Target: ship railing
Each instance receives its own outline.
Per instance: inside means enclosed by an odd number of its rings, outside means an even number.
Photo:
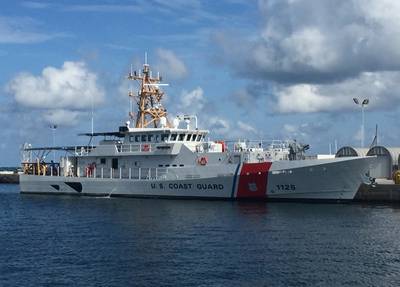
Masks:
[[[142,152],[151,152],[152,150],[152,145],[150,144],[143,143],[141,144],[122,144],[116,145],[116,146],[118,153],[123,153]]]
[[[78,167],[76,175],[79,177],[87,178],[106,179],[116,179],[149,180],[154,180],[165,179],[168,173],[168,168],[162,168],[158,167],[154,168],[120,168],[116,169],[110,168],[95,168],[91,170],[86,169],[82,170]]]
[[[95,147],[89,146],[75,146],[75,147],[74,151],[75,155],[80,156],[84,156],[89,154]]]
[[[29,175],[50,176],[59,176],[62,171],[62,168],[61,168],[59,163],[51,162],[38,161],[36,162],[23,162],[22,165],[23,173]]]
[[[56,177],[54,176],[77,177],[87,178],[108,179],[116,179],[149,180],[155,180],[166,179],[168,174],[169,168],[165,167],[145,168],[140,167],[136,168],[120,168],[116,169],[110,168],[84,168],[77,167],[76,169],[70,166],[69,168],[61,167],[59,163],[47,163],[41,162],[42,163],[23,162],[22,166],[24,173],[30,175],[47,176]]]

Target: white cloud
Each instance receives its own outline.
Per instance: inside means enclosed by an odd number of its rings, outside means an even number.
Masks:
[[[0,44],[20,44],[37,43],[46,41],[56,37],[66,36],[60,33],[58,34],[53,34],[38,32],[34,30],[40,23],[28,17],[8,17],[0,16]]]
[[[237,125],[240,131],[242,131],[246,133],[256,133],[257,131],[254,127],[250,125],[239,120],[237,123]]]
[[[91,12],[99,12],[104,13],[119,12],[117,13],[125,12],[129,13],[142,11],[142,7],[138,5],[127,5],[105,4],[90,4],[88,5],[71,5],[63,8],[67,11]]]
[[[45,121],[46,121],[51,124],[69,126],[73,126],[77,124],[78,124],[79,116],[83,115],[82,114],[81,112],[62,109],[58,109],[54,110],[50,110],[44,113],[43,117]]]
[[[236,36],[230,37],[222,33],[217,35],[218,42],[227,56],[226,60],[232,67],[235,72],[250,78],[267,79],[283,83],[317,83],[337,81],[352,77],[357,77],[360,73],[393,70],[400,70],[400,22],[398,18],[400,11],[400,2],[396,0],[341,0],[331,1],[309,0],[283,0],[279,1],[259,0],[262,26],[256,35],[240,38]]]
[[[378,72],[374,73],[366,72],[357,77],[336,83],[326,84],[299,84],[277,87],[275,93],[275,110],[281,113],[305,113],[327,111],[343,111],[357,108],[351,99],[355,97],[361,99],[370,98],[370,104],[368,108],[376,109],[383,108],[396,107],[392,104],[400,101],[400,96],[397,92],[400,79],[400,72]]]
[[[187,76],[188,72],[186,67],[184,63],[173,51],[161,48],[157,50],[158,63],[157,61],[156,67],[166,78],[171,79],[181,79]]]
[[[202,111],[206,103],[206,99],[205,99],[203,90],[201,87],[197,87],[197,88],[191,91],[189,91],[183,90],[180,97],[179,112],[187,114],[188,113],[192,113],[197,114]]]
[[[94,105],[100,104],[103,101],[104,95],[103,89],[97,84],[97,75],[89,71],[84,62],[65,62],[61,68],[47,67],[43,69],[41,75],[35,76],[29,73],[22,73],[18,75],[9,82],[7,87],[8,91],[14,95],[16,101],[21,105],[28,107],[54,109],[60,108],[79,109],[91,108],[92,100]]]
[[[290,124],[284,124],[283,129],[285,132],[289,133],[293,133],[297,131],[298,127],[294,125]]]
[[[77,123],[82,111],[89,109],[102,103],[104,99],[104,89],[97,84],[97,75],[89,71],[84,62],[65,62],[61,68],[49,67],[44,68],[41,75],[36,76],[29,73],[20,73],[9,82],[6,88],[8,92],[12,94],[17,104],[27,108],[39,110],[44,120],[54,124],[73,125]]]
[[[229,133],[230,129],[230,127],[229,123],[226,119],[219,117],[215,116],[211,116],[206,119],[206,125],[207,127],[213,134],[225,136]]]
[[[21,7],[22,6],[26,8],[35,9],[45,9],[49,7],[50,7],[50,3],[44,3],[32,1],[25,1],[21,3]]]

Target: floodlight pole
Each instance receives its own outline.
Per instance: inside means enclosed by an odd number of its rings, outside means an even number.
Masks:
[[[365,119],[364,106],[365,105],[361,104],[362,117],[362,121],[361,138],[361,147],[364,148],[364,144],[365,132]]]
[[[53,125],[55,124],[51,125],[50,127],[52,131],[53,147],[54,149],[55,145],[55,134],[57,127],[57,125]],[[55,162],[55,152],[53,149],[53,162]]]
[[[353,98],[353,100],[355,104],[360,106],[361,108],[362,117],[361,126],[361,148],[364,148],[365,127],[365,115],[364,108],[368,105],[369,101],[368,97],[361,102],[357,99],[359,98]]]

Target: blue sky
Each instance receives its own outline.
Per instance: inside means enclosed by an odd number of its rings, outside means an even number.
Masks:
[[[85,144],[87,139],[75,137],[77,133],[90,131],[90,109],[92,100],[95,106],[95,131],[111,131],[127,120],[129,83],[124,79],[131,64],[138,70],[146,51],[154,71],[159,70],[170,85],[164,90],[167,94],[166,105],[172,117],[181,112],[197,113],[201,127],[210,129],[213,139],[279,139],[294,138],[310,144],[314,153],[326,153],[330,144],[359,146],[361,114],[360,109],[352,101],[353,97],[371,99],[366,111],[366,144],[372,140],[375,124],[379,125],[380,143],[398,146],[397,122],[400,94],[397,90],[400,77],[400,24],[397,19],[400,12],[400,4],[391,0],[347,0],[329,1],[311,0],[249,1],[241,0],[219,1],[182,0],[122,1],[81,1],[1,1],[0,8],[0,112],[2,141],[0,145],[0,165],[16,165],[19,161],[19,147],[26,141],[36,146],[52,144],[52,136],[49,124],[57,124],[56,141],[58,145]]]

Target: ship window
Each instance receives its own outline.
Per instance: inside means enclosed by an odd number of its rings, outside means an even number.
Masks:
[[[163,165],[161,164],[159,164],[158,167],[163,167]]]
[[[161,137],[161,141],[167,141],[168,137],[168,134],[162,134]],[[176,134],[175,137],[176,139]],[[172,141],[172,138],[171,139]]]
[[[171,141],[175,141],[177,137],[177,134],[171,134]]]
[[[182,167],[185,165],[183,164],[178,165],[181,167]]]
[[[198,142],[201,141],[202,137],[202,135],[198,135],[197,140]]]
[[[146,137],[147,139],[146,135],[141,135],[141,140],[142,142],[146,142]]]
[[[134,141],[134,136],[131,135],[129,138],[129,141],[132,142]]]
[[[101,158],[100,160],[100,164],[106,164],[106,158]]]
[[[153,134],[149,134],[148,137],[148,142],[152,142],[153,137],[154,135]]]
[[[179,141],[183,141],[185,137],[185,134],[179,134]]]
[[[171,165],[167,164],[166,163],[165,167],[169,167]]]
[[[188,134],[187,137],[187,139],[185,140],[190,141],[191,140],[192,134]]]
[[[160,136],[161,135],[157,134],[155,136],[155,142],[159,142],[160,138]]]
[[[140,135],[135,135],[135,142],[140,142]]]
[[[196,141],[196,139],[197,135],[195,133],[192,138],[192,141]]]
[[[175,164],[171,165],[174,167],[177,167],[177,165]]]

